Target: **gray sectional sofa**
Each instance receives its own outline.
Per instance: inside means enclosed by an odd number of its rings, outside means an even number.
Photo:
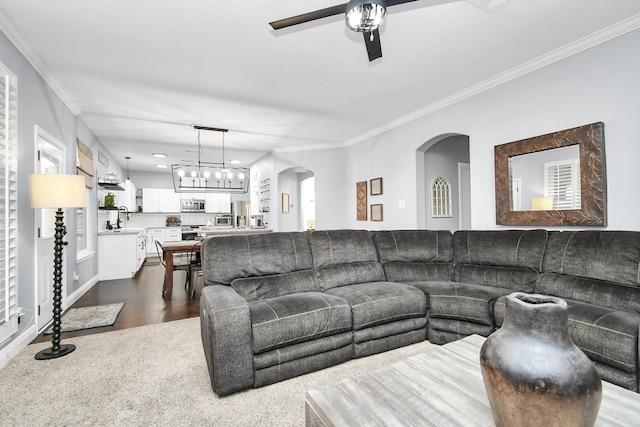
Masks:
[[[399,230],[391,231],[332,230],[218,237],[205,240],[202,247],[202,268],[205,285],[200,302],[202,339],[213,391],[222,396],[249,388],[262,386],[354,359],[426,340],[442,344],[473,334],[487,336],[503,323],[504,316],[504,297],[514,291],[546,293],[567,299],[570,309],[570,331],[574,340],[595,363],[603,379],[638,392],[638,334],[640,327],[640,233],[599,231],[551,232],[540,230],[463,231]]]

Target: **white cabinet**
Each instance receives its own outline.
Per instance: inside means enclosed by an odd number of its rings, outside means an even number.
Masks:
[[[205,212],[210,213],[231,213],[231,197],[230,193],[205,193]]]
[[[146,230],[146,255],[158,255],[158,250],[157,250],[155,241],[159,241],[162,245],[167,241],[178,241],[182,240],[182,232],[180,227],[166,227],[161,228],[150,228]]]
[[[142,202],[143,212],[148,213],[175,213],[180,212],[180,194],[171,189],[157,189],[143,188],[142,195]]]
[[[150,228],[146,230],[146,251],[147,255],[157,255],[158,253],[155,241],[159,241],[159,242],[164,245],[166,233],[165,228]]]
[[[146,237],[145,233],[141,232],[136,235],[136,252],[137,260],[136,271],[138,271],[142,266],[145,260],[146,256]]]
[[[136,233],[121,233],[101,234],[98,236],[99,248],[99,280],[108,280],[130,278],[134,276],[141,266],[144,259],[145,244],[144,243],[144,231]]]
[[[116,195],[116,205],[119,207],[126,207],[129,212],[136,212],[136,189],[134,184],[130,182],[128,184],[126,181],[120,184],[124,189],[124,191],[119,192]]]
[[[165,229],[166,232],[165,241],[178,241],[182,240],[182,232],[180,227],[169,227]]]

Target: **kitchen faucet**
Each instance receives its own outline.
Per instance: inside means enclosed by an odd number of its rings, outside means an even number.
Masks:
[[[130,213],[127,207],[123,206],[120,206],[117,211],[118,216],[117,217],[116,229],[120,229],[121,227],[121,222],[120,213],[122,209],[125,213],[126,211],[125,220],[127,220],[127,222],[130,218]]]

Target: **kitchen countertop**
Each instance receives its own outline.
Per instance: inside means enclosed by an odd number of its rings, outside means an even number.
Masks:
[[[145,228],[119,228],[121,229],[106,230],[102,230],[98,232],[98,235],[110,235],[137,234],[145,231]]]
[[[212,227],[210,228],[205,228],[196,230],[201,237],[213,236],[228,235],[232,234],[236,235],[249,234],[261,234],[273,232],[273,230],[268,228],[251,228],[245,227],[241,228],[227,227]]]

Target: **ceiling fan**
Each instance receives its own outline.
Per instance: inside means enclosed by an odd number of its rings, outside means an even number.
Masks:
[[[278,30],[284,28],[344,13],[346,26],[354,31],[363,33],[369,61],[373,61],[378,58],[382,57],[382,52],[378,27],[386,20],[386,8],[392,6],[413,2],[418,0],[351,0],[347,3],[283,19],[269,23],[274,30]],[[438,1],[435,3],[443,3],[443,1]]]

